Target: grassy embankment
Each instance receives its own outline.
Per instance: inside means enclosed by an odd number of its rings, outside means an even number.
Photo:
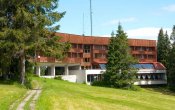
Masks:
[[[18,84],[8,84],[0,83],[0,110],[8,110],[10,106],[11,105],[15,102],[16,103],[18,103],[18,100],[22,98],[25,93],[26,93],[27,89],[26,89]],[[18,105],[13,105],[16,106]]]
[[[167,92],[159,92],[153,91],[154,89],[153,90],[141,89],[141,91],[133,91],[116,89],[108,88],[96,87],[88,86],[84,84],[76,84],[58,80],[50,79],[36,79],[42,84],[43,88],[42,87],[43,90],[36,104],[36,109],[39,110],[173,110],[175,107],[175,98],[174,94],[169,95],[165,94]]]
[[[175,97],[174,93],[170,94],[164,91],[158,91],[161,89],[154,89],[150,90],[146,89],[141,89],[141,91],[133,91],[116,89],[108,88],[96,87],[88,86],[84,84],[79,84],[71,83],[64,81],[50,79],[34,78],[34,80],[37,80],[40,84],[38,85],[42,85],[42,92],[39,98],[36,103],[36,110],[173,110],[175,107]],[[8,110],[9,106],[14,102],[17,100],[21,100],[22,96],[26,93],[27,90],[25,88],[15,84],[14,85],[0,84],[0,110]],[[25,110],[29,110],[29,104],[25,105]]]

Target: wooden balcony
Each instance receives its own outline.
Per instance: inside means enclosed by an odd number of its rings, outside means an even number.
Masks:
[[[94,58],[93,61],[93,63],[100,64],[106,64],[107,63],[107,59],[105,58]]]
[[[156,53],[156,51],[131,51],[131,54],[144,54],[155,55]]]
[[[83,49],[73,48],[72,48],[68,51],[70,52],[79,53],[83,53]]]
[[[91,66],[91,62],[82,62],[81,65],[84,66]]]
[[[56,59],[52,57],[38,57],[40,58],[36,58],[36,62],[53,62],[51,63],[56,62]]]
[[[101,50],[93,49],[93,53],[107,53],[109,51],[107,50]]]
[[[79,63],[83,62],[83,59],[81,58],[66,58],[62,61],[68,63]]]
[[[91,57],[91,53],[83,53],[83,58],[90,58]]]
[[[139,62],[156,62],[158,60],[154,59],[139,59]]]

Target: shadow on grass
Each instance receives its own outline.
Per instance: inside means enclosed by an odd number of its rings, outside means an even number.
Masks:
[[[153,86],[142,86],[142,88],[144,88],[148,90],[161,93],[165,95],[168,95],[175,96],[175,91],[170,90],[167,85],[153,85],[155,86],[151,85]]]
[[[15,83],[20,83],[18,81],[12,80],[8,80],[0,79],[0,84],[7,85],[13,85]]]

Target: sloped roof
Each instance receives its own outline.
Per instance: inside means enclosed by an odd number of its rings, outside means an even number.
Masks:
[[[165,70],[166,68],[162,63],[158,62],[150,62],[152,63],[148,62],[139,62],[139,64],[152,64],[154,67],[154,69],[159,70]]]
[[[56,36],[58,36],[62,37],[60,41],[63,42],[69,42],[79,44],[95,44],[99,45],[103,44],[104,45],[108,45],[109,43],[109,38],[105,37],[101,37],[93,36],[94,37],[88,36],[84,36],[71,34],[61,33],[56,33]]]
[[[156,45],[156,40],[147,40],[143,39],[145,40],[141,39],[128,39],[128,42],[130,46],[142,46],[151,47],[155,47]]]
[[[110,41],[110,37],[106,37],[92,36],[85,36],[72,34],[62,33],[57,33],[54,35],[62,37],[60,41],[63,42],[69,42],[79,44],[94,44],[99,45],[103,44],[104,45],[108,45]],[[156,40],[152,40],[138,39],[128,39],[129,46],[142,46],[151,47],[155,47],[156,45]]]

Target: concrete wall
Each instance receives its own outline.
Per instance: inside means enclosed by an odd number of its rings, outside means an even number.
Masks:
[[[70,70],[69,73],[71,75],[76,75],[76,82],[79,83],[84,83],[86,80],[86,76],[85,71],[87,70]]]
[[[70,82],[74,82],[75,84],[77,77],[76,79],[76,75],[61,75],[61,77],[62,79]]]
[[[106,71],[104,70],[97,69],[95,70],[85,70],[86,75],[91,74],[102,74]]]

